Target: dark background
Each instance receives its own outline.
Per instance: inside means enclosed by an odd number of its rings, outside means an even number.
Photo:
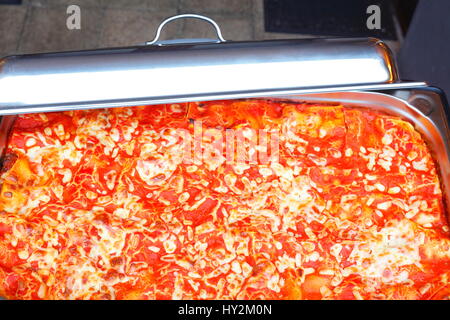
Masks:
[[[346,37],[374,37],[386,40],[395,40],[399,42],[399,50],[396,50],[401,79],[424,81],[443,89],[450,96],[450,0],[444,0],[343,0],[339,1],[329,0],[310,1],[304,0],[264,0],[264,7],[265,29],[270,32],[305,33],[320,36],[328,35]],[[366,26],[366,16],[362,15],[368,6],[374,4],[378,5],[381,10],[382,30],[369,30]]]

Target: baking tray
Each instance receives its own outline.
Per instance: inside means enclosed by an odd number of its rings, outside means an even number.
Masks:
[[[448,208],[450,201],[450,160],[449,143],[450,139],[448,125],[448,114],[445,102],[441,100],[442,96],[428,87],[421,88],[423,89],[396,90],[389,93],[352,91],[325,93],[302,95],[270,96],[265,97],[265,99],[301,102],[326,103],[338,103],[350,107],[366,108],[372,110],[399,117],[411,123],[422,136],[428,145],[438,169],[443,196],[445,212],[448,220],[450,216]],[[17,115],[1,116],[0,123],[0,150],[5,151],[8,141],[8,137],[12,128]],[[423,102],[417,107],[406,100],[417,101]],[[0,300],[5,300],[1,296]],[[402,95],[403,99],[398,97]],[[423,103],[424,100],[429,103]]]
[[[84,76],[76,71],[84,65],[84,71],[95,71],[93,67],[103,67],[103,71],[116,71],[117,61],[127,62],[120,66],[122,71],[131,66],[153,69],[155,65],[147,64],[144,57],[161,59],[162,64],[155,63],[157,68],[179,68],[177,72],[184,72],[179,62],[191,63],[198,62],[200,69],[204,71],[218,62],[225,66],[228,62],[233,68],[254,63],[253,49],[258,48],[264,53],[259,57],[260,67],[271,66],[271,57],[284,47],[286,55],[277,57],[293,61],[307,57],[319,68],[311,69],[311,73],[304,75],[329,75],[333,70],[335,77],[333,83],[324,83],[320,81],[307,87],[298,85],[298,79],[290,77],[291,82],[281,83],[277,86],[269,86],[259,88],[249,87],[247,79],[239,79],[245,90],[236,90],[232,87],[193,94],[171,94],[146,97],[136,94],[130,99],[104,100],[108,89],[111,93],[111,87],[102,87],[103,97],[92,96],[97,101],[78,99],[75,89],[66,93],[72,94],[73,101],[43,101],[31,100],[26,103],[11,104],[0,95],[0,133],[0,169],[10,132],[18,113],[71,110],[208,100],[248,98],[262,98],[309,102],[338,103],[350,107],[355,106],[381,112],[399,117],[413,124],[427,143],[437,166],[444,198],[445,211],[449,219],[450,189],[449,113],[445,96],[442,92],[421,82],[400,82],[397,76],[395,62],[383,43],[375,39],[367,41],[334,39],[326,40],[267,41],[263,43],[225,43],[217,26],[218,40],[206,44],[204,39],[195,43],[185,41],[177,43],[178,49],[169,47],[167,43],[157,40],[164,23],[158,29],[155,39],[144,46],[127,48],[58,54],[33,55],[0,59],[0,82],[14,84],[8,81],[40,79],[30,78],[37,75],[48,76],[49,67],[51,76],[66,71],[67,80],[72,81],[70,71],[76,76]],[[337,57],[336,63],[347,63],[346,59],[367,58],[372,62],[373,69],[361,69],[353,68],[347,71],[357,78],[354,82],[344,81],[338,77],[344,75],[337,69],[328,69],[319,63],[321,57],[331,61]],[[200,52],[212,52],[219,48],[223,49],[222,53],[235,53],[231,60],[223,61],[223,56],[218,50],[215,62],[205,66],[201,59],[188,60]],[[173,64],[163,61],[172,50],[179,51],[180,60]],[[19,85],[25,83],[19,81],[16,87],[17,97],[23,97],[23,90]],[[41,91],[35,89],[37,98],[50,97]],[[124,82],[132,89],[132,82]],[[86,85],[85,89],[90,92],[92,88]],[[169,87],[176,88],[172,80]],[[126,95],[127,87],[120,92]],[[135,58],[132,62],[126,59],[131,57]],[[45,90],[55,88],[42,86]],[[238,60],[237,66],[232,59]],[[373,74],[380,74],[377,79]],[[301,51],[293,51],[294,47]],[[283,70],[276,70],[279,74]],[[103,58],[108,59],[101,63]]]

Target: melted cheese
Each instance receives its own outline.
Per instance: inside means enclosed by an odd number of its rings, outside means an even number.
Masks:
[[[6,157],[10,159],[1,176],[0,209],[0,293],[9,298],[34,299],[314,299],[433,298],[449,286],[450,241],[436,169],[423,140],[410,124],[395,117],[339,106],[278,102],[262,100],[236,100],[122,108],[19,116],[12,131]],[[268,136],[280,136],[270,154],[262,155]],[[240,138],[225,147],[218,142],[227,137]],[[205,135],[196,140],[200,128]],[[195,152],[186,160],[187,151]],[[220,154],[227,149],[233,154]],[[266,134],[259,138],[262,129]]]

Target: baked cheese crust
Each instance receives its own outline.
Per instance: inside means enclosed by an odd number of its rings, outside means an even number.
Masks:
[[[436,168],[427,146],[411,124],[396,117],[366,110],[341,106],[256,100],[234,100],[23,115],[18,116],[12,131],[1,175],[0,212],[0,295],[10,299],[442,299],[450,296],[450,236]],[[260,151],[263,138],[251,136],[261,132],[279,133],[278,148],[264,161],[258,158],[244,162],[228,161],[227,156],[236,155],[240,146],[254,155]],[[188,142],[177,133],[189,133],[193,138],[199,122],[203,133],[194,158],[187,161],[183,156]],[[215,141],[237,131],[242,132],[245,139],[229,148],[226,156]]]

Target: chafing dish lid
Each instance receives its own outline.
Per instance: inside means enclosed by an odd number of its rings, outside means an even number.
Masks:
[[[0,60],[0,114],[16,114],[20,113],[148,104],[251,96],[269,90],[272,94],[301,89],[303,93],[315,88],[334,87],[359,84],[391,83],[398,80],[391,54],[383,42],[372,39],[314,39],[243,42],[214,41],[214,43],[189,43],[163,44],[155,41],[140,46],[86,51],[11,56]]]

